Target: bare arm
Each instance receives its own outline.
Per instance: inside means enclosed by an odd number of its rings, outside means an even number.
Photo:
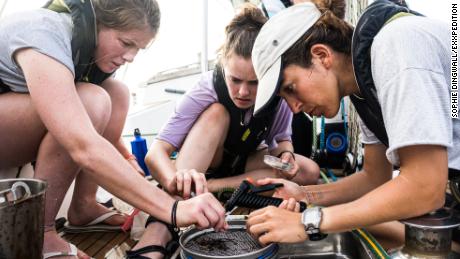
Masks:
[[[150,214],[154,214],[163,220],[169,221],[169,211],[161,208],[165,206],[172,207],[173,199],[146,181],[137,173],[111,144],[97,133],[85,109],[80,100],[76,90],[71,72],[64,66],[53,59],[30,49],[18,51],[16,58],[24,73],[33,103],[44,124],[57,140],[69,153],[75,162],[94,176],[95,181],[103,187],[136,207],[143,209]],[[137,188],[127,188],[127,186],[137,186]],[[163,200],[163,205],[155,201]],[[154,200],[150,197],[159,197]]]
[[[147,166],[151,172],[153,177],[165,188],[166,188],[168,192],[173,193],[175,190],[175,184],[174,180],[175,174],[177,170],[170,158],[171,153],[176,150],[174,146],[169,143],[162,140],[155,140],[148,152],[146,156],[145,161]]]
[[[17,52],[15,57],[25,76],[33,104],[44,124],[53,137],[67,150],[74,161],[94,177],[97,183],[112,193],[138,208],[166,222],[171,222],[171,212],[174,201],[169,195],[151,184],[140,176],[111,144],[97,133],[77,93],[71,72],[63,65],[55,60],[32,49],[24,49]],[[219,229],[225,226],[223,218],[225,212],[221,205],[210,195],[203,195],[192,200],[179,203],[177,217],[177,225],[184,226],[195,223],[202,227],[214,226]]]
[[[392,173],[392,166],[386,159],[384,155],[386,148],[382,145],[366,145],[365,149],[366,155],[366,162],[362,171],[346,177],[337,182],[328,184],[301,186],[278,179],[268,179],[259,180],[258,184],[266,184],[282,182],[285,186],[276,190],[275,196],[285,199],[294,198],[299,201],[301,200],[309,204],[313,204],[323,206],[329,206],[352,201],[360,197],[391,179]],[[376,168],[375,170],[371,168]]]
[[[117,150],[119,151],[122,156],[126,158],[127,157],[130,155],[131,155],[131,153],[126,147],[123,142],[122,138],[120,138],[114,145]]]
[[[322,220],[320,226],[320,230],[325,233],[339,232],[352,229],[405,218],[415,217],[434,210],[442,206],[444,202],[445,189],[447,181],[447,152],[446,147],[430,145],[419,145],[402,148],[398,150],[401,162],[400,175],[353,201],[339,205],[324,208]],[[269,206],[254,212],[250,214],[247,223],[249,231],[254,235],[259,237],[259,241],[263,244],[274,242],[298,242],[307,239],[301,220],[300,213]],[[370,176],[380,169],[371,167],[378,165],[385,157],[382,149],[376,153],[374,158],[377,163],[365,165],[365,170]],[[358,194],[352,189],[340,190],[350,198]],[[327,193],[329,198],[334,198],[338,201],[337,193]],[[366,161],[371,160],[366,150]],[[353,194],[347,195],[346,190]],[[349,186],[357,188],[359,186]]]
[[[328,206],[352,201],[360,197],[391,179],[392,175],[392,165],[387,160],[385,156],[386,146],[379,144],[375,145],[365,145],[365,162],[363,168],[363,170],[352,175],[344,178],[339,181],[329,184],[304,186],[304,199],[308,204],[312,203],[317,205]]]
[[[398,150],[401,161],[400,175],[392,180],[387,182],[379,187],[360,198],[354,201],[340,205],[329,207],[324,209],[323,218],[320,229],[325,232],[335,232],[406,218],[418,216],[436,209],[443,205],[446,185],[448,168],[447,164],[447,151],[445,147],[429,145],[419,145],[417,146],[406,147]],[[370,167],[366,168],[370,171],[379,169]],[[342,215],[339,217],[333,217],[333,215]],[[366,161],[370,160],[366,157]]]
[[[121,137],[120,137],[118,141],[114,144],[115,147],[120,153],[129,163],[141,176],[145,176],[145,172],[143,170],[139,165],[136,159],[126,147]]]

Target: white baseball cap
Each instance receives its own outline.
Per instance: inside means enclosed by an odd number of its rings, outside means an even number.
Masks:
[[[274,103],[279,102],[277,96],[282,80],[282,66],[281,57],[310,27],[314,25],[321,16],[320,12],[313,3],[308,2],[294,5],[279,12],[267,21],[264,25],[256,38],[252,52],[252,61],[256,75],[258,79],[258,87],[254,110],[254,115],[257,116],[265,114],[269,112],[273,112]]]

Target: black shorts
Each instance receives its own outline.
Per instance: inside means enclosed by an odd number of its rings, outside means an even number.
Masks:
[[[4,84],[0,78],[0,94],[4,93],[9,92],[11,91],[9,87]]]
[[[231,153],[224,149],[224,152],[221,164],[216,168],[212,168],[208,169],[205,175],[206,179],[215,178],[222,178],[234,176],[244,174],[247,161],[249,155],[236,155]]]

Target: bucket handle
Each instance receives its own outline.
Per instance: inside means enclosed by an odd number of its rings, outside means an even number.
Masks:
[[[0,204],[8,202],[18,202],[23,200],[27,198],[31,195],[31,192],[29,187],[26,183],[19,181],[14,183],[10,189],[5,189],[7,190],[0,191]]]

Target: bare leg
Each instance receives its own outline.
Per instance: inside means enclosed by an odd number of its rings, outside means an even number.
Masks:
[[[81,170],[76,179],[74,192],[68,214],[69,223],[76,226],[86,224],[101,215],[109,211],[110,210],[96,202],[96,194],[98,186],[87,172]],[[103,134],[103,137],[113,144],[115,144],[119,141],[129,108],[129,93],[128,89],[125,85],[118,81],[110,78],[104,81],[103,87],[109,95],[111,100],[111,116]],[[119,215],[114,215],[103,222],[110,225],[122,225],[126,217]]]
[[[165,247],[168,242],[172,237],[169,231],[165,225],[159,222],[155,222],[148,225],[144,232],[142,237],[136,245],[131,250],[135,250],[151,245],[157,245]],[[163,258],[162,254],[158,252],[154,252],[141,255],[150,258]]]
[[[299,173],[291,180],[295,182],[300,185],[308,185],[317,184],[320,172],[320,169],[318,165],[312,160],[304,156],[297,154],[295,154],[296,161],[299,165],[300,169]]]
[[[2,146],[0,148],[0,153],[5,163],[0,166],[17,166],[32,161],[37,157],[37,163],[35,172],[37,178],[46,180],[48,184],[45,206],[45,229],[44,252],[55,251],[68,251],[68,244],[55,233],[54,226],[54,219],[61,204],[63,197],[76,173],[78,168],[63,149],[47,131],[35,111],[28,94],[9,93],[0,95],[0,110],[6,111],[10,108],[11,112],[1,112],[0,117],[1,122],[0,129]],[[110,106],[110,100],[105,92],[91,85],[80,84],[77,89],[83,103],[97,131],[103,132],[108,120],[107,111]]]
[[[221,161],[223,153],[223,146],[227,133],[230,121],[229,115],[224,106],[218,103],[214,103],[205,111],[201,115],[195,123],[187,136],[181,149],[176,164],[176,169],[195,169],[199,172],[204,173],[210,167],[217,166]]]
[[[176,161],[176,169],[189,169],[193,168],[200,172],[204,172],[213,164],[218,164],[217,160],[221,160],[223,152],[223,146],[227,132],[230,119],[228,113],[222,105],[217,103],[212,105],[202,113],[190,131],[181,149],[180,154]],[[141,239],[132,250],[135,250],[150,245],[160,245],[164,247],[167,243],[172,238],[170,233],[164,225],[159,223],[153,223],[147,227]],[[161,253],[156,252],[142,255],[151,258],[163,258]]]
[[[0,168],[3,169],[22,165],[34,160],[37,155],[39,146],[47,131],[35,110],[28,94],[11,93],[0,94],[0,144]]]

